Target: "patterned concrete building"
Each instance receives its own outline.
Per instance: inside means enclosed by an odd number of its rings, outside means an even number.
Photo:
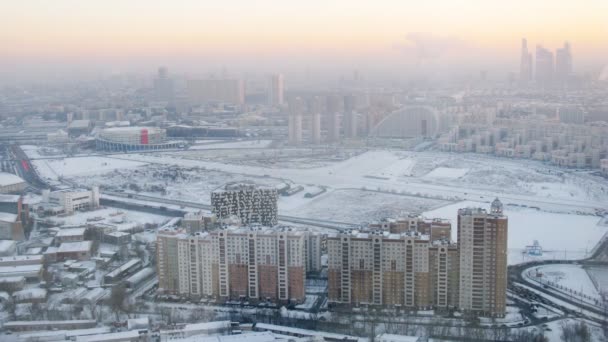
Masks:
[[[242,224],[247,225],[256,223],[266,226],[275,226],[278,222],[278,192],[276,188],[270,187],[265,187],[252,184],[242,183],[227,184],[224,189],[214,191],[211,195],[211,203],[213,212],[220,221],[235,215],[240,219]]]

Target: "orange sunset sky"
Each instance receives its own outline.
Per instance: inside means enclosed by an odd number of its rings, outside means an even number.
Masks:
[[[216,63],[245,66],[281,64],[286,67],[301,63],[312,65],[351,63],[357,65],[420,63],[420,43],[428,58],[448,63],[481,61],[489,66],[495,65],[517,66],[520,38],[527,37],[531,48],[540,43],[553,50],[568,40],[573,46],[576,67],[608,63],[608,0],[512,0],[508,1],[478,0],[372,1],[342,0],[270,1],[266,0],[176,1],[134,0],[55,0],[51,1],[15,0],[0,0],[0,42],[3,52],[0,58],[0,68],[7,69],[17,65],[62,63],[119,65],[123,68],[136,65]],[[412,33],[423,42],[411,40]]]

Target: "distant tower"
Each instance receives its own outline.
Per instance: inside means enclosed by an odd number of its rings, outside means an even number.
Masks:
[[[327,142],[338,142],[340,139],[340,120],[339,113],[341,112],[343,105],[343,98],[337,95],[330,95],[327,97],[326,112],[328,117],[327,120],[328,125],[327,132]]]
[[[269,80],[268,95],[268,104],[271,106],[279,106],[283,105],[284,101],[284,78],[282,74],[276,74],[271,76]]]
[[[572,73],[572,57],[570,45],[568,42],[565,42],[563,47],[556,50],[555,72],[556,80],[561,84],[566,84]]]
[[[319,96],[315,96],[312,101],[310,108],[311,114],[311,120],[312,144],[320,144],[321,140],[321,117],[322,105],[321,100]]]
[[[532,55],[529,51],[527,45],[527,41],[524,37],[522,40],[521,52],[520,67],[520,81],[522,84],[526,84],[532,81]]]
[[[159,67],[157,76],[154,80],[154,90],[155,100],[162,101],[172,101],[174,97],[174,88],[173,81],[168,75],[168,69],[165,67]]]
[[[537,45],[536,50],[536,74],[535,80],[538,86],[543,87],[548,87],[552,84],[554,77],[554,57],[552,52],[547,49],[543,48],[541,45]]]
[[[356,97],[353,95],[348,95],[344,97],[344,133],[345,137],[350,138],[357,138],[357,131],[358,127],[357,122],[356,101]]]
[[[302,140],[302,114],[304,110],[304,102],[300,97],[296,97],[289,101],[289,121],[288,125],[289,130],[288,137],[289,143],[293,145],[297,145],[301,144]]]

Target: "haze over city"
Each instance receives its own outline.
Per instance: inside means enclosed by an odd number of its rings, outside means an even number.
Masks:
[[[98,0],[0,1],[0,320],[1,342],[608,342],[608,2],[601,0],[494,0],[364,1],[353,0],[223,1]]]
[[[605,1],[597,0],[586,1],[584,7],[573,1],[378,1],[309,1],[296,3],[283,1],[181,1],[177,3],[162,1],[112,1],[88,2],[69,0],[59,0],[48,6],[41,1],[4,1],[0,6],[3,16],[0,32],[0,41],[3,51],[0,61],[0,71],[18,79],[38,75],[73,77],[75,72],[91,75],[118,72],[140,72],[160,64],[169,66],[176,72],[206,72],[226,66],[234,72],[257,72],[280,68],[286,72],[301,73],[306,68],[319,73],[337,75],[355,67],[373,78],[377,75],[407,76],[422,70],[430,74],[439,69],[445,76],[488,70],[493,78],[505,77],[506,72],[517,70],[513,58],[520,38],[527,37],[531,43],[554,48],[569,40],[576,49],[576,68],[582,72],[598,71],[608,60],[608,25],[605,19],[608,7]]]

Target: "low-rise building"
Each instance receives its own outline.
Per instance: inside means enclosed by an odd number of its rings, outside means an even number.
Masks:
[[[16,240],[20,241],[25,239],[23,227],[18,214],[8,213],[4,212],[0,212],[0,239],[9,240]]]
[[[103,241],[106,243],[117,245],[125,245],[131,242],[131,234],[127,232],[116,231],[104,234]]]
[[[56,252],[56,261],[75,260],[89,260],[91,257],[92,245],[92,241],[81,241],[77,242],[65,242],[61,244],[58,248]]]
[[[12,240],[0,240],[0,257],[2,257],[11,256],[15,254],[17,250],[17,246],[16,241]]]
[[[21,276],[17,276],[13,277],[8,277],[0,278],[0,291],[7,292],[12,292],[19,291],[23,289],[26,283],[26,281],[25,277]]]
[[[130,260],[108,273],[104,277],[104,284],[111,284],[116,283],[141,269],[142,265],[141,259],[130,259]]]
[[[43,264],[44,260],[43,255],[15,255],[17,256],[12,256],[0,257],[0,267],[5,266],[13,266],[28,265],[32,265]]]
[[[26,186],[25,181],[18,176],[12,173],[0,172],[0,193],[19,193],[23,192]]]
[[[22,276],[28,281],[34,281],[39,282],[42,276],[43,268],[43,264],[37,264],[35,265],[30,265],[8,266],[4,266],[0,267],[0,278],[7,277],[17,277]]]
[[[59,212],[58,211],[70,214],[77,210],[98,208],[100,195],[98,187],[94,187],[90,190],[61,190],[55,191],[43,190],[41,207],[42,206],[44,210],[55,212]]]
[[[84,241],[84,235],[87,228],[68,228],[66,229],[61,229],[56,233],[55,238],[55,244],[59,245],[65,242],[75,242]]]

